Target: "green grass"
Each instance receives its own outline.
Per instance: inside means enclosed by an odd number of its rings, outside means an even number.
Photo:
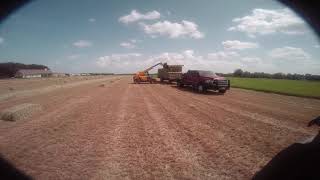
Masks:
[[[306,97],[319,98],[320,100],[320,82],[318,81],[293,80],[282,80],[274,79],[252,78],[240,78],[230,77],[231,83],[231,87],[235,87],[240,88],[261,91],[275,93],[296,96]]]

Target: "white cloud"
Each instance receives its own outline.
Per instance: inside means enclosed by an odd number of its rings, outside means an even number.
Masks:
[[[166,62],[169,64],[178,64],[183,65],[183,71],[185,72],[190,69],[209,70],[216,72],[224,72],[222,73],[232,72],[236,69],[240,68],[246,71],[255,72],[263,72],[274,73],[278,72],[293,73],[312,73],[317,72],[317,67],[319,70],[319,65],[312,61],[283,61],[280,65],[276,59],[267,60],[260,57],[248,56],[232,51],[220,51],[209,53],[205,55],[198,54],[198,53],[191,49],[177,52],[165,52],[148,55],[136,53],[115,54],[99,57],[95,62],[95,67],[99,67],[99,69],[106,72],[123,73],[133,73],[147,68],[159,62]],[[156,72],[158,68],[154,68],[151,72]]]
[[[93,45],[92,42],[85,40],[80,40],[75,42],[72,44],[76,47],[80,48],[91,47]]]
[[[302,49],[300,48],[290,47],[286,46],[288,47],[278,48],[276,48],[274,49],[269,52],[269,56],[273,58],[273,59],[286,60],[292,61],[303,60],[307,60],[311,58],[311,55],[306,52]]]
[[[183,55],[187,58],[194,58],[195,57],[194,54],[194,50],[189,50],[191,49],[183,51]]]
[[[196,23],[189,21],[184,20],[180,23],[173,22],[167,21],[161,21],[150,25],[142,23],[140,23],[145,33],[146,33],[152,36],[156,35],[169,36],[169,38],[189,37],[192,38],[199,39],[204,37],[204,34],[198,30],[198,26]]]
[[[211,67],[206,65],[207,62],[209,62],[200,55],[197,55],[193,50],[189,49],[187,50],[186,50],[178,52],[165,52],[155,55],[153,55],[148,58],[147,59],[148,65],[150,65],[154,64],[158,62],[165,62],[169,64],[174,64],[183,65],[183,70],[184,72],[190,69],[207,69],[207,70]]]
[[[141,42],[141,40],[133,39],[131,39],[126,42],[124,42],[120,43],[120,46],[126,48],[131,49],[136,48],[136,44],[139,42]]]
[[[208,54],[208,59],[213,60],[219,61],[224,60],[231,60],[239,58],[240,56],[237,52],[229,51],[217,51],[219,52],[209,53]]]
[[[125,54],[115,54],[104,56],[99,57],[96,63],[98,66],[99,67],[104,67],[111,66],[109,67],[115,66],[120,67],[124,65],[128,65],[129,64],[136,60],[138,60],[136,59],[142,56],[142,55],[138,53],[127,53]],[[131,60],[132,62],[130,62]]]
[[[262,62],[261,58],[257,57],[243,57],[242,59],[241,57],[241,61],[244,63],[248,63],[250,64],[254,63],[258,63]]]
[[[177,64],[184,65],[183,70],[184,72],[190,69],[196,69],[211,70],[217,72],[232,72],[238,68],[245,68],[251,66],[254,62],[241,62],[241,56],[235,52],[225,52],[223,53],[219,52],[210,54],[218,54],[225,58],[214,59],[205,57],[198,54],[189,48],[188,50],[177,52],[165,52],[157,54],[151,55],[145,55],[133,53],[134,54],[113,54],[109,56],[105,56],[101,57],[96,61],[96,65],[101,68],[107,71],[118,72],[135,72],[149,67],[159,62],[166,62],[169,64]],[[151,71],[156,73],[157,69],[156,68]]]
[[[91,18],[87,20],[90,22],[96,22],[96,19],[95,18]]]
[[[143,14],[139,12],[136,10],[132,10],[130,14],[123,16],[119,18],[119,22],[121,22],[126,24],[142,20],[150,20],[159,19],[161,15],[159,12],[154,10],[154,11],[147,12],[146,14]]]
[[[306,31],[306,27],[304,21],[290,10],[287,8],[275,10],[261,9],[254,9],[251,15],[233,19],[233,22],[238,24],[227,29],[230,31],[236,31],[243,32],[247,33],[250,37],[255,37],[256,34],[262,34],[260,35],[270,34],[278,32],[286,34],[302,34]]]
[[[179,52],[165,52],[157,54],[151,55],[143,55],[138,53],[120,54],[114,54],[106,56],[99,57],[96,63],[97,66],[106,70],[109,70],[113,72],[135,72],[149,67],[159,62],[166,62],[169,64],[177,64],[184,65],[185,69],[196,68],[200,69],[201,66],[203,66],[203,58],[194,54],[193,50],[187,50]],[[157,69],[156,67],[153,71],[155,72]]]
[[[256,43],[250,42],[243,42],[236,40],[226,40],[228,41],[223,41],[222,43],[223,47],[227,50],[237,50],[250,49],[257,48],[260,46]]]
[[[3,39],[5,38],[0,37],[0,45],[3,44],[5,40]]]
[[[120,43],[120,46],[126,48],[131,49],[135,48],[135,45],[129,42],[124,42]]]
[[[69,58],[67,59],[73,60],[77,59],[81,57],[81,55],[77,54],[72,54],[66,57]]]
[[[230,51],[218,51],[216,52],[208,53],[207,56],[206,66],[210,67],[210,71],[211,70],[215,72],[232,72],[236,69],[242,68],[240,69],[248,69],[248,67],[249,63],[242,61],[242,57],[243,58],[238,52]],[[253,63],[251,63],[250,65],[251,67]]]
[[[320,48],[320,45],[315,45],[312,47],[316,48]]]

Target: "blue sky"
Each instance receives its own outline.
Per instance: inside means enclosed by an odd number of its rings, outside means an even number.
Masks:
[[[0,62],[12,61],[26,63],[36,63],[48,65],[53,70],[59,72],[103,72],[126,73],[141,70],[157,62],[167,62],[171,64],[184,64],[184,72],[188,69],[204,69],[219,72],[230,72],[238,68],[249,71],[253,71],[296,73],[305,73],[320,74],[320,48],[318,39],[306,23],[293,12],[276,1],[252,0],[235,1],[231,0],[192,0],[188,1],[176,0],[124,0],[120,1],[114,0],[75,0],[61,1],[39,0],[28,4],[14,13],[6,20],[0,24]]]

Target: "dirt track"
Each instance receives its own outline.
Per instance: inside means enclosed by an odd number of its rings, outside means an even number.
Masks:
[[[280,150],[292,143],[316,134],[317,128],[306,128],[306,123],[320,114],[320,101],[237,89],[233,89],[224,96],[213,93],[201,94],[193,93],[189,88],[179,89],[172,85],[150,84],[131,84],[131,77],[124,77],[117,81],[106,83],[105,87],[99,87],[100,81],[63,89],[59,89],[35,96],[21,97],[14,97],[0,102],[0,109],[27,102],[37,103],[43,105],[44,111],[37,114],[32,118],[18,122],[12,122],[0,121],[0,153],[21,169],[37,179],[122,179],[126,178],[139,179],[167,179],[172,178],[183,179],[248,179],[267,162]]]

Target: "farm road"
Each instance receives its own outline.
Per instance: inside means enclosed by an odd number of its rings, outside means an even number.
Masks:
[[[192,179],[248,179],[263,166],[279,151],[290,144],[316,134],[317,128],[306,128],[307,122],[320,114],[320,100],[292,97],[237,89],[233,89],[224,95],[220,95],[212,92],[205,94],[198,94],[193,92],[188,88],[179,89],[172,85],[154,84],[131,84],[131,77],[122,77],[113,81],[106,81],[105,87],[99,87],[100,82],[93,82],[66,89],[59,89],[31,97],[16,97],[0,102],[0,109],[28,102],[42,105],[44,110],[36,114],[32,118],[15,122],[0,121],[0,153],[18,167],[36,179]]]

